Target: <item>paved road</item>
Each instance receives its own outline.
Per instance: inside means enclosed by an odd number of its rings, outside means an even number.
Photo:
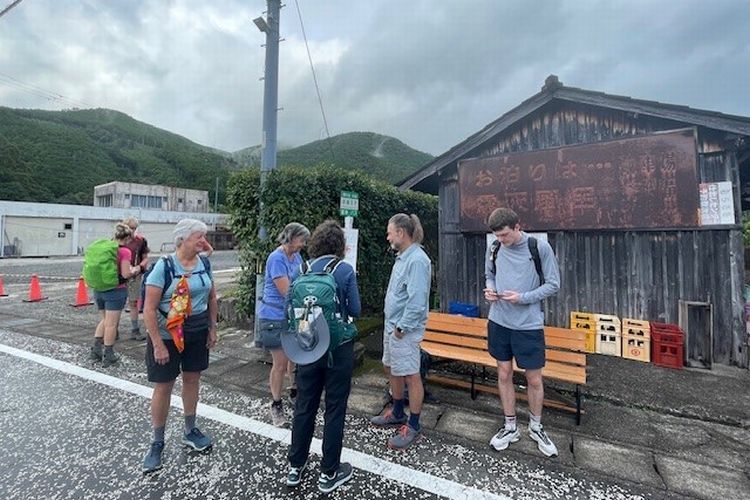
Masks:
[[[164,470],[144,477],[138,468],[149,439],[148,409],[150,390],[145,383],[141,362],[129,359],[107,371],[87,360],[80,347],[48,339],[35,338],[0,329],[0,370],[3,374],[3,397],[0,401],[0,425],[4,431],[4,453],[0,454],[0,499],[114,498],[320,498],[316,485],[318,458],[313,460],[313,471],[298,489],[290,491],[283,484],[288,431],[268,426],[266,401],[205,383],[199,410],[199,425],[217,439],[211,453],[189,453],[178,445],[182,417],[175,397],[168,425]],[[384,442],[390,431],[372,429],[364,418],[348,415],[344,459],[356,465],[355,480],[332,495],[336,498],[504,498],[643,498],[616,486],[530,464],[520,463],[485,449],[477,449],[445,436],[430,435],[416,447],[402,454],[385,449]]]
[[[37,274],[42,282],[54,283],[64,281],[75,281],[80,277],[83,264],[83,256],[71,257],[27,258],[0,259],[0,273],[4,278],[6,284],[18,283],[28,285],[31,274]],[[230,250],[228,251],[216,251],[211,257],[212,269],[219,270],[228,270],[238,267],[238,251]],[[152,254],[154,258],[159,254]]]

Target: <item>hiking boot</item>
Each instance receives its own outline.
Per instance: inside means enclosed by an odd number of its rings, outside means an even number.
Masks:
[[[337,471],[330,475],[323,473],[319,476],[318,487],[319,491],[323,493],[330,493],[338,487],[345,483],[353,477],[353,467],[348,463],[341,463]]]
[[[403,426],[407,421],[407,417],[405,413],[402,417],[395,417],[391,408],[382,414],[371,418],[370,421],[372,425],[379,427],[388,427]]]
[[[537,442],[538,448],[546,457],[558,456],[558,450],[552,441],[551,441],[541,425],[537,427],[529,427],[529,435],[533,440]]]
[[[156,441],[151,443],[149,451],[144,458],[142,469],[144,474],[150,473],[158,470],[162,468],[162,454],[164,447],[164,441]]]
[[[510,429],[506,427],[502,427],[491,439],[490,444],[495,451],[501,451],[507,449],[510,444],[519,441],[520,437],[520,431],[516,428]]]
[[[299,485],[301,481],[309,462],[309,458],[303,465],[299,467],[295,467],[291,466],[290,467],[286,481],[286,485],[289,487],[295,487]]]
[[[416,430],[407,424],[402,426],[397,434],[388,439],[388,448],[396,450],[404,450],[421,438],[421,431]]]
[[[103,348],[102,344],[96,344],[91,347],[91,349],[89,355],[89,359],[96,361],[101,361],[102,360],[103,352]]]
[[[105,368],[117,363],[120,359],[121,355],[117,353],[110,349],[110,350],[105,349],[102,358],[102,363]]]
[[[291,386],[289,387],[288,388],[288,398],[293,408],[295,405],[298,392],[298,390],[296,386]]]
[[[181,442],[185,445],[196,451],[203,451],[212,447],[212,439],[208,436],[204,435],[196,426],[188,433],[183,435]]]
[[[142,333],[141,332],[139,328],[136,328],[131,330],[130,340],[141,341],[146,340],[146,335]]]
[[[286,427],[288,422],[283,410],[282,405],[275,405],[271,404],[270,413],[272,424],[277,427]]]

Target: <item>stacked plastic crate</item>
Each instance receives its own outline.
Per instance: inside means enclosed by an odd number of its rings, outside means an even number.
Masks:
[[[570,328],[575,331],[584,332],[585,334],[585,351],[588,353],[596,353],[596,323],[595,314],[576,311],[571,311],[570,316]]]
[[[651,331],[649,322],[647,321],[628,318],[624,318],[622,324],[622,358],[638,360],[644,362],[649,362],[651,358],[650,356],[651,352]]]
[[[682,369],[684,364],[684,334],[678,325],[662,323],[650,322],[652,345],[652,362],[656,365],[678,369]]]
[[[614,356],[621,356],[622,348],[621,325],[620,319],[616,316],[612,315],[599,314],[595,314],[596,326],[596,353]]]

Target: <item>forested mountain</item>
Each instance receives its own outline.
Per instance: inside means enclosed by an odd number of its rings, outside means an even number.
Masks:
[[[326,164],[345,169],[353,168],[361,170],[377,178],[395,184],[409,176],[433,158],[431,155],[413,149],[399,140],[391,137],[369,132],[351,132],[320,140],[299,147],[278,151],[277,165],[312,166]],[[233,158],[244,165],[260,165],[260,146],[253,146],[233,153]]]
[[[260,148],[256,146],[230,153],[197,144],[183,137],[136,120],[123,113],[107,109],[52,111],[17,109],[0,107],[0,199],[7,200],[78,204],[88,205],[92,203],[94,186],[113,181],[163,184],[209,191],[212,200],[217,176],[219,180],[219,202],[223,202],[226,182],[231,172],[244,168],[258,166],[260,162]],[[412,149],[397,139],[372,133],[356,132],[337,136],[279,152],[277,165],[312,166],[326,164],[348,169],[360,169],[375,177],[394,183],[408,176],[433,157]]]

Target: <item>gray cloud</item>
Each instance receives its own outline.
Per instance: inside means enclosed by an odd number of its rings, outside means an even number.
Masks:
[[[567,85],[750,116],[745,86],[750,72],[750,43],[745,33],[750,16],[743,0],[624,2],[586,1],[374,0],[368,2],[299,0],[332,133],[365,130],[392,135],[419,149],[438,155],[539,90],[547,74],[554,73]],[[263,37],[249,21],[265,10],[265,1],[140,0],[61,2],[53,0],[27,0],[0,20],[0,72],[87,104],[117,109],[206,145],[232,150],[259,143],[262,107]],[[298,145],[324,137],[324,130],[293,1],[282,12],[281,64],[279,138],[281,144]],[[71,106],[70,101],[46,100],[0,78],[0,105],[57,109]]]

